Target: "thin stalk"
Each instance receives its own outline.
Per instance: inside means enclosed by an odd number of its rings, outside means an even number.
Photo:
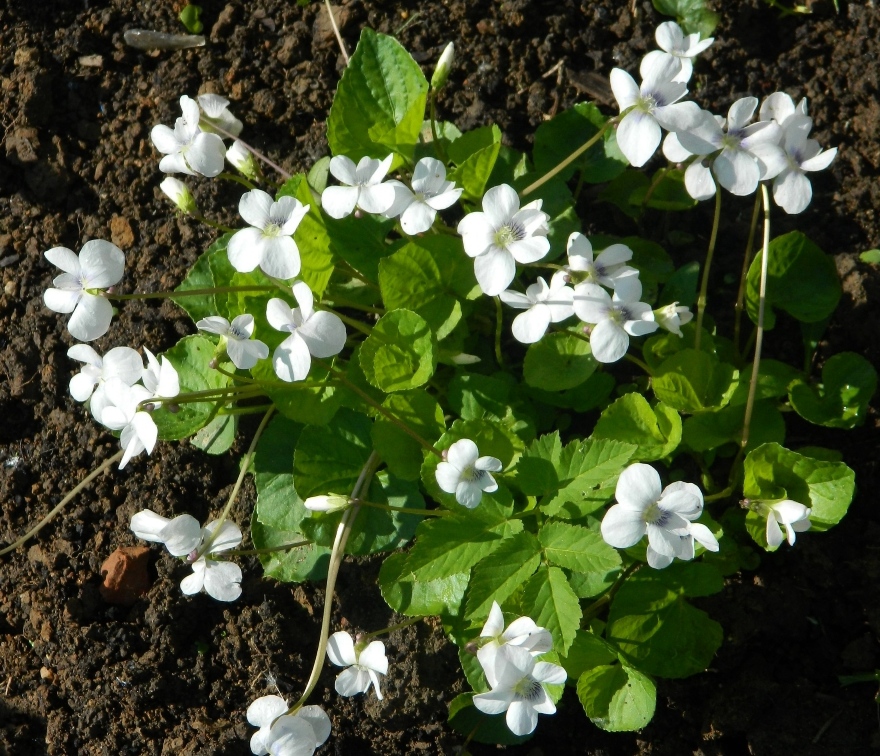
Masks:
[[[764,213],[763,246],[762,251],[758,317],[752,372],[745,412],[741,445],[741,449],[745,449],[748,443],[750,431],[750,425],[754,406],[760,367],[764,327],[764,323],[770,235],[770,199],[766,184],[762,182],[761,187]]]
[[[320,638],[314,664],[304,692],[298,701],[288,710],[288,714],[294,713],[305,703],[315,687],[323,667],[326,654],[333,603],[333,595],[338,574],[344,554],[344,550],[355,518],[361,509],[356,504],[345,511],[338,527],[330,556],[325,591],[325,600]],[[381,460],[374,450],[362,469],[359,477],[353,488],[350,499],[358,499],[362,491],[369,488],[370,482]]]
[[[454,514],[449,510],[410,509],[399,507],[395,507],[388,505],[364,500],[360,499],[355,503],[379,510],[402,514],[406,514],[427,517],[442,517]]]
[[[242,484],[249,470],[254,454],[256,446],[274,411],[275,407],[271,405],[265,414],[252,440],[246,453],[242,459],[241,468],[227,503],[218,519],[212,535],[199,550],[194,561],[204,555],[210,553],[210,549],[229,513],[233,505]]]
[[[494,339],[494,348],[496,360],[500,368],[504,369],[504,362],[501,347],[501,340],[503,329],[503,311],[500,297],[495,297],[496,315],[496,319]]]
[[[219,409],[216,414],[220,416],[233,416],[253,414],[258,414],[273,408],[275,404],[266,404],[262,405],[250,407],[237,407],[229,409]]]
[[[326,7],[328,15],[342,55],[347,66],[350,62],[350,57],[348,53],[343,39],[335,18],[330,1],[331,0],[325,0]]]
[[[46,525],[72,500],[91,482],[116,462],[122,458],[124,451],[120,450],[101,464],[77,485],[34,527],[23,536],[10,545],[0,551],[0,556],[7,554],[22,545],[39,532]]]
[[[127,294],[103,294],[107,298],[113,300],[130,300],[161,299],[181,297],[206,296],[218,293],[249,292],[256,292],[275,291],[278,287],[262,285],[246,285],[242,286],[234,286],[187,290],[183,291],[169,291],[149,293]]]
[[[294,548],[311,545],[314,542],[307,540],[299,542],[284,544],[278,546],[255,549],[230,550],[223,553],[231,556],[246,556],[264,554],[290,550]]]
[[[520,196],[524,197],[531,193],[554,177],[601,139],[606,131],[618,122],[619,116],[608,120],[599,130],[596,134],[548,172],[520,192]]]
[[[241,387],[231,387],[234,389],[229,391],[208,390],[179,395],[168,401],[169,404],[181,404],[203,402],[226,399],[241,399],[252,398],[264,392],[256,390],[260,387],[254,386],[243,386]],[[147,400],[141,403],[141,406],[151,404],[156,400]]]
[[[283,177],[287,180],[292,175],[255,148],[235,135],[215,123],[211,123],[211,128],[220,133],[239,142],[242,146],[250,152],[257,158],[271,167]]]
[[[198,213],[194,212],[190,214],[194,219],[208,226],[226,233],[233,233],[237,230],[235,229],[224,225],[216,221],[214,221]]]
[[[651,370],[647,363],[640,359],[628,353],[624,355],[625,359],[641,368],[649,377],[652,375]]]
[[[327,300],[333,303],[333,304],[351,309],[355,309],[375,314],[381,315],[385,314],[385,309],[366,305],[356,302],[353,300],[330,293],[326,293]]]
[[[254,184],[242,176],[240,176],[227,172],[223,172],[218,174],[217,178],[235,182],[247,188],[248,190],[252,190],[256,188]]]
[[[599,614],[603,608],[609,604],[627,578],[642,567],[641,563],[636,562],[628,567],[615,581],[609,589],[601,596],[586,608],[583,613],[583,619],[587,620],[591,619]]]
[[[424,619],[424,617],[414,617],[383,629],[364,634],[360,636],[360,641],[363,642],[375,637],[386,634],[390,634],[392,632],[412,625]]]
[[[296,382],[270,381],[259,381],[250,377],[228,372],[218,365],[215,370],[226,377],[259,387],[263,389],[270,388],[278,390],[310,388],[317,388],[334,384],[330,381],[300,381]]]
[[[670,170],[667,166],[659,170],[655,175],[642,201],[641,206],[644,209],[658,186]]]
[[[720,222],[721,200],[721,190],[716,184],[715,203],[715,208],[712,228],[697,303],[697,315],[694,348],[699,351],[700,347],[702,328],[707,301],[709,276],[717,239],[717,235]]]
[[[734,339],[734,349],[737,356],[741,356],[740,348],[741,326],[742,315],[744,308],[744,301],[748,272],[751,262],[755,235],[761,204],[760,197],[756,192],[748,240],[744,256],[735,310]]]
[[[436,126],[436,99],[437,91],[432,88],[429,93],[429,114],[433,143],[439,158],[442,162],[447,163],[448,159],[445,148],[439,138]]]
[[[349,317],[323,304],[316,306],[316,309],[320,309],[332,313],[345,323],[367,336],[369,336],[372,332],[372,328],[357,320]]]

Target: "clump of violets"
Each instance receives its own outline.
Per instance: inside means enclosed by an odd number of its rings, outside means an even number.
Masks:
[[[181,173],[214,177],[222,172],[225,159],[225,147],[221,137],[214,133],[209,133],[200,127],[201,115],[199,104],[191,98],[185,95],[180,98],[181,115],[176,121],[173,129],[161,124],[154,127],[151,132],[151,138],[156,149],[165,155],[159,163],[159,169],[166,173]]]

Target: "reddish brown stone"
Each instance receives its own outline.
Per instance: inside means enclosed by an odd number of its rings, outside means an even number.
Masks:
[[[99,589],[102,598],[108,603],[126,606],[130,606],[150,588],[150,582],[147,572],[148,557],[150,549],[146,546],[120,547],[108,557],[103,564],[100,571],[105,580]]]

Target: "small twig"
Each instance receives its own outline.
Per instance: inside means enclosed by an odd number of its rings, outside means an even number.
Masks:
[[[347,66],[350,61],[350,57],[347,51],[344,41],[342,37],[333,12],[330,0],[325,0],[326,9],[342,55]]]

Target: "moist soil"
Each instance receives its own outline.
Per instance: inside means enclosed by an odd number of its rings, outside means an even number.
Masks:
[[[78,249],[88,238],[109,238],[126,252],[128,292],[172,289],[214,237],[214,231],[174,216],[159,189],[158,155],[148,139],[152,125],[174,123],[180,95],[211,91],[226,95],[247,129],[243,136],[293,173],[326,154],[325,121],[344,62],[320,4],[273,0],[228,3],[201,0],[208,44],[193,50],[145,52],[124,45],[122,32],[132,27],[180,33],[179,2],[8,0],[0,5],[0,277],[0,540],[10,543],[118,446],[67,393],[77,365],[65,355],[72,342],[63,318],[43,307],[42,294],[55,273],[41,252],[57,245]],[[202,520],[222,507],[237,473],[237,460],[255,427],[247,424],[234,451],[214,458],[185,443],[160,443],[152,455],[103,475],[32,542],[0,563],[0,754],[244,754],[252,731],[243,716],[250,700],[278,691],[290,699],[301,691],[312,663],[325,596],[321,585],[282,585],[263,579],[256,559],[244,559],[243,596],[232,605],[180,594],[177,584],[187,569],[155,547],[147,555],[148,591],[129,608],[106,603],[100,591],[102,562],[118,547],[138,545],[128,527],[132,514],[147,506],[169,516],[186,510]],[[542,717],[534,740],[505,750],[511,754],[670,755],[860,755],[879,751],[877,682],[841,687],[837,676],[871,672],[880,665],[880,511],[877,506],[877,414],[872,410],[864,427],[847,433],[791,421],[787,445],[835,447],[856,471],[860,491],[843,523],[826,534],[799,535],[796,546],[765,557],[758,571],[732,575],[723,593],[696,603],[724,626],[724,642],[710,669],[687,680],[659,680],[657,713],[638,733],[606,733],[590,724],[570,691],[553,718]],[[814,200],[802,217],[774,217],[774,233],[800,228],[836,259],[845,293],[813,365],[839,350],[855,351],[877,364],[880,353],[880,271],[859,261],[858,252],[879,246],[880,152],[880,17],[871,2],[811,2],[812,15],[782,16],[761,0],[723,2],[714,46],[698,61],[694,87],[701,105],[723,114],[734,99],[781,90],[808,98],[817,140],[840,151],[830,170],[813,176]],[[447,41],[456,42],[457,62],[439,112],[463,129],[497,122],[512,147],[525,149],[540,122],[578,101],[589,100],[616,114],[606,77],[615,65],[635,72],[661,18],[649,3],[613,0],[381,2],[350,1],[335,9],[350,49],[364,26],[395,35],[429,71]],[[321,754],[461,754],[464,739],[445,724],[448,702],[465,688],[456,654],[437,624],[428,621],[391,634],[385,697],[337,698],[329,664],[313,698],[333,719],[333,734]],[[168,302],[126,303],[109,334],[93,344],[101,352],[120,344],[164,350],[195,329],[183,311]],[[354,560],[343,566],[333,611],[336,627],[371,630],[395,620],[375,589],[376,560]],[[712,302],[731,302],[751,211],[751,200],[726,197]],[[191,181],[205,214],[235,226],[240,187],[219,181]],[[640,230],[587,197],[581,209],[586,231],[659,235],[665,219],[651,216]],[[799,334],[783,329],[769,333],[766,353],[800,359]],[[711,207],[688,216],[694,258],[706,248]],[[256,496],[248,479],[233,516],[246,524]],[[504,750],[471,743],[474,755]]]

